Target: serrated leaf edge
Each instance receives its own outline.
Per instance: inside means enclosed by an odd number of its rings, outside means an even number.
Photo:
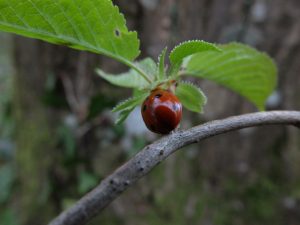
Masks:
[[[186,109],[192,112],[199,113],[203,114],[204,112],[204,106],[206,105],[207,101],[207,97],[202,90],[202,89],[195,84],[191,82],[187,81],[181,81],[180,80],[179,85],[182,84],[190,86],[196,89],[200,94],[203,98],[203,102],[200,107],[199,110],[200,111],[196,111],[191,109],[184,104],[183,105]]]
[[[126,110],[120,111],[116,120],[115,119],[115,124],[118,125],[124,122],[130,114],[134,109],[136,106],[131,108],[130,108]]]
[[[216,45],[220,48],[233,47],[240,47],[243,49],[233,50],[231,51],[237,53],[243,52],[245,58],[249,58],[248,57],[252,58],[252,54],[256,56],[258,57],[262,57],[271,64],[273,64],[272,69],[275,75],[275,80],[274,84],[272,87],[273,91],[278,81],[278,76],[275,74],[278,74],[278,68],[275,61],[267,52],[259,50],[252,46],[237,42],[229,42],[231,43],[222,44],[218,44]],[[229,88],[225,85],[219,84],[227,89],[231,90],[235,93],[245,98],[253,104],[261,111],[265,110],[265,106],[258,103],[247,96],[234,90],[231,88]],[[192,55],[186,57],[183,62],[181,66],[186,67],[189,61],[192,57]],[[248,51],[252,53],[248,53],[244,54],[245,51]],[[184,74],[184,73],[181,75],[193,75],[191,74]],[[221,67],[221,64],[217,65]],[[202,78],[205,79],[210,80],[207,78]],[[222,51],[224,51],[223,48]]]
[[[207,42],[203,40],[197,39],[193,39],[195,40],[190,40],[184,41],[175,46],[171,51],[169,55],[169,57],[172,55],[175,50],[185,44],[190,43],[199,43],[199,42],[207,44],[215,47],[217,51],[223,52],[222,51],[222,49],[218,47],[218,45],[213,43]]]
[[[131,105],[126,107],[122,109],[118,109],[130,101],[131,101],[132,99],[134,104],[134,100],[138,100],[139,97],[132,97],[128,98],[118,103],[111,111],[111,112],[126,111],[128,109],[134,107],[132,106]]]
[[[203,104],[204,106],[207,102],[207,97],[204,93],[200,87],[193,83],[189,81],[181,81],[178,83],[183,84],[184,84],[195,87],[197,89],[198,89],[199,92],[203,95],[204,99],[204,104]]]
[[[74,38],[75,37],[59,34],[60,35],[49,33],[50,32],[39,31],[32,27],[31,28],[35,30],[33,35],[27,28],[3,21],[0,21],[0,25],[2,25],[2,30],[6,32],[17,34],[23,36],[32,38],[44,41],[50,43],[54,44],[65,45],[62,43],[66,43],[68,47],[73,48],[79,50],[84,50],[99,54],[106,55],[104,56],[110,57],[127,65],[131,67],[131,61],[138,57],[140,54],[140,40],[138,39],[138,35],[137,31],[130,31],[126,24],[126,20],[124,14],[120,10],[118,6],[111,1],[107,1],[113,9],[118,15],[123,26],[117,27],[123,32],[129,35],[134,35],[136,39],[137,47],[137,51],[135,55],[130,58],[127,58],[118,54],[118,52],[109,51],[102,47],[100,47],[95,44],[91,44],[88,42]],[[39,34],[39,37],[36,37],[35,34]],[[49,23],[47,19],[46,22]]]

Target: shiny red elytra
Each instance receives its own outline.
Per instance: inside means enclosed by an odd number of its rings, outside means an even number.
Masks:
[[[182,105],[178,98],[170,91],[158,88],[152,91],[150,95],[146,98],[142,105],[141,111],[143,119],[148,129],[155,133],[164,134],[168,134],[177,127],[180,122],[182,115]]]

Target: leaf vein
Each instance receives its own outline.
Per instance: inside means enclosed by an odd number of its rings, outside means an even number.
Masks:
[[[94,43],[97,48],[99,46],[96,38],[94,33],[91,28],[89,23],[87,21],[86,15],[82,13],[82,8],[76,4],[75,0],[72,0],[78,11],[84,19],[84,21],[87,26],[92,38],[93,38]]]
[[[54,4],[58,6],[63,15],[72,28],[75,33],[76,37],[74,38],[79,41],[82,41],[82,36],[81,32],[79,32],[77,28],[70,18],[67,16],[65,11],[59,3],[58,5],[56,1],[53,1]]]
[[[27,29],[29,27],[27,23],[25,22],[23,18],[18,15],[15,10],[11,5],[10,2],[11,4],[10,0],[7,0],[6,3],[8,4],[8,8],[9,8],[14,12],[16,16],[23,24]]]
[[[54,33],[55,34],[57,35],[58,33],[54,25],[50,22],[49,18],[46,17],[40,10],[32,1],[33,0],[28,0],[28,1],[33,7],[36,11],[41,17],[42,19],[43,17],[43,20],[47,23]]]

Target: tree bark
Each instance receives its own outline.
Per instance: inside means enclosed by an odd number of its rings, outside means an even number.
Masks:
[[[42,224],[45,219],[50,218],[54,215],[55,211],[53,202],[50,198],[50,185],[49,174],[51,166],[55,159],[55,146],[56,142],[54,132],[54,128],[51,124],[54,113],[50,117],[49,111],[42,101],[42,97],[45,92],[47,68],[47,45],[38,41],[17,37],[15,40],[15,48],[16,72],[14,78],[13,86],[14,94],[13,98],[14,100],[13,104],[16,127],[16,142],[17,152],[16,157],[18,172],[18,213],[20,224]]]

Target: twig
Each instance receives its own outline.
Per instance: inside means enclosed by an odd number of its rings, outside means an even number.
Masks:
[[[235,130],[249,127],[276,124],[300,126],[300,112],[296,111],[271,111],[269,112],[260,112],[231,117],[206,123],[184,131],[178,131],[162,138],[152,144],[147,146],[131,159],[116,170],[99,184],[96,188],[82,198],[71,208],[63,212],[48,225],[83,225],[96,215],[112,201],[131,185],[150,171],[158,164],[165,159],[171,154],[182,147],[199,141],[209,137]]]

